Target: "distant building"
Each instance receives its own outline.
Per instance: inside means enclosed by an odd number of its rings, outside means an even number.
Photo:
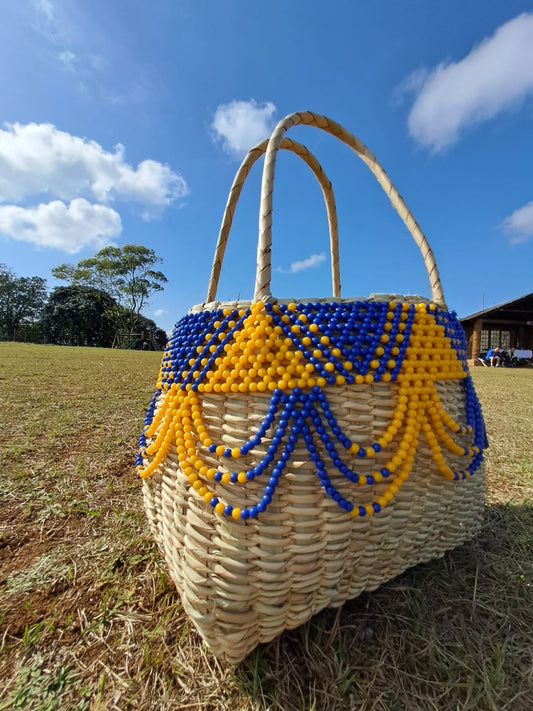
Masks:
[[[468,366],[480,365],[479,356],[491,348],[499,347],[508,350],[529,351],[533,350],[533,293],[481,311],[460,319],[467,339],[468,347]]]

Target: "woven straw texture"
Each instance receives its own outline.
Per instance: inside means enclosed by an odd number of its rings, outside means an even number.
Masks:
[[[181,472],[175,455],[170,454],[162,470],[144,482],[144,502],[153,535],[169,567],[169,572],[181,594],[184,608],[214,654],[227,663],[238,663],[259,643],[270,641],[284,630],[299,626],[322,608],[339,606],[364,591],[374,589],[411,566],[431,560],[474,536],[481,526],[484,497],[483,471],[457,486],[444,479],[436,468],[428,446],[420,446],[410,479],[403,485],[401,495],[377,516],[353,519],[324,495],[304,447],[295,448],[290,472],[280,481],[274,502],[259,519],[242,523],[214,515],[210,506],[191,494],[189,481]],[[379,385],[358,385],[356,394],[343,387],[335,397],[335,411],[350,437],[378,435],[390,419],[395,406],[394,387]],[[205,419],[214,435],[230,447],[247,438],[268,407],[268,396],[255,395],[230,398],[212,395],[204,398]],[[439,392],[448,412],[461,421],[464,417],[464,396],[458,383],[449,383]],[[219,485],[226,499],[237,505],[243,501],[233,487]],[[361,493],[361,503],[368,501],[367,490]]]
[[[377,161],[357,139],[329,119],[305,112],[281,120],[269,141],[253,149],[237,174],[221,228],[206,304],[194,307],[164,356],[160,378],[141,441],[138,469],[143,480],[144,505],[152,531],[189,616],[214,654],[225,663],[238,664],[257,644],[270,641],[286,629],[294,628],[325,607],[335,607],[366,590],[374,589],[411,566],[439,556],[475,535],[481,526],[484,503],[484,468],[481,451],[486,442],[481,413],[467,372],[465,346],[457,320],[446,311],[437,269],[427,241]],[[295,123],[313,124],[341,138],[369,163],[420,246],[428,273],[433,299],[382,294],[365,300],[340,299],[335,212],[329,182],[308,150],[281,137]],[[292,150],[305,159],[320,182],[328,208],[333,286],[337,298],[304,306],[273,300],[270,294],[270,215],[275,154],[280,147]],[[360,328],[369,304],[382,316],[371,351],[383,355],[383,366],[355,355],[352,363],[340,364],[332,354],[324,371],[316,350],[310,377],[301,364],[313,359],[303,345],[290,356],[289,339],[272,356],[280,373],[304,372],[297,381],[292,374],[267,388],[260,381],[265,329],[273,334],[292,327],[295,340],[317,332],[305,326],[338,308],[354,315],[350,332]],[[252,164],[266,150],[254,308],[247,302],[224,304],[214,301],[225,246],[238,195]],[[275,412],[278,402],[284,403],[294,442],[265,498],[265,479],[255,475],[286,434],[282,424],[260,430],[269,411]],[[240,329],[253,340],[231,379],[224,375],[224,355],[229,358]],[[330,426],[343,444],[342,463],[317,415],[320,403]],[[219,335],[220,347],[208,347],[230,318],[238,321],[233,330]],[[322,463],[329,459],[347,475],[332,472],[326,480]],[[249,479],[229,481],[230,471],[253,472]],[[312,438],[306,422],[312,418],[320,437]],[[183,343],[195,345],[193,329],[200,333],[197,350],[187,350]],[[408,418],[401,422],[398,407],[404,400]],[[303,411],[290,410],[290,392]],[[354,335],[353,353],[365,351]],[[448,447],[443,458],[436,436]],[[314,377],[320,370],[327,378]]]

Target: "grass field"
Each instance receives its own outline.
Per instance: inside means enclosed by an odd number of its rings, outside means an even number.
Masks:
[[[412,569],[377,590],[347,603],[340,611],[326,610],[304,625],[255,651],[236,670],[223,669],[204,647],[184,615],[177,594],[150,539],[143,511],[140,486],[133,473],[137,439],[155,384],[161,354],[154,353],[0,343],[0,679],[0,709],[29,709],[36,711],[99,709],[141,710],[222,709],[404,711],[531,711],[533,702],[533,370],[474,369],[473,375],[486,419],[491,445],[487,459],[488,489],[485,527],[477,539],[436,561]]]

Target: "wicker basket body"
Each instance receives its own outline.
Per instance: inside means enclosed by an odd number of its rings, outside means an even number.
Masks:
[[[185,609],[215,655],[229,663],[239,663],[258,643],[270,641],[284,630],[298,626],[325,607],[334,607],[366,590],[372,590],[409,567],[432,559],[472,537],[480,528],[484,503],[484,471],[481,451],[487,443],[480,410],[466,367],[465,338],[455,317],[447,313],[441,293],[432,281],[433,299],[383,295],[361,300],[335,298],[327,302],[281,303],[261,293],[265,267],[258,258],[258,289],[253,303],[214,304],[212,287],[206,306],[196,307],[176,329],[164,357],[158,388],[148,414],[139,461],[146,510],[151,529],[182,598]],[[279,376],[269,376],[265,366],[275,360]],[[218,252],[215,292],[223,247]],[[233,372],[225,371],[233,353]],[[430,280],[439,273],[429,265]],[[334,283],[337,260],[332,259]]]

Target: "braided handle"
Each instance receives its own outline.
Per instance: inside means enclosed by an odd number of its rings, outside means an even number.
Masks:
[[[338,138],[354,150],[370,169],[388,196],[397,212],[404,222],[421,252],[429,278],[433,301],[438,305],[446,308],[441,282],[433,253],[422,231],[404,201],[375,157],[360,140],[340,125],[327,117],[310,112],[302,112],[288,115],[278,123],[269,141],[264,164],[262,184],[257,257],[257,266],[254,302],[268,300],[271,296],[270,286],[271,282],[271,236],[272,214],[272,197],[275,167],[277,152],[285,132],[292,126],[301,124],[318,127]]]
[[[222,221],[212,266],[206,299],[207,304],[215,300],[224,256],[236,206],[244,183],[253,165],[266,151],[268,144],[268,138],[250,150],[237,172],[231,188]],[[333,296],[340,299],[341,293],[339,263],[338,232],[337,215],[334,196],[331,184],[320,165],[314,156],[306,147],[291,139],[284,137],[280,139],[279,148],[290,150],[304,160],[313,172],[321,187],[326,205],[330,237],[331,265]]]

